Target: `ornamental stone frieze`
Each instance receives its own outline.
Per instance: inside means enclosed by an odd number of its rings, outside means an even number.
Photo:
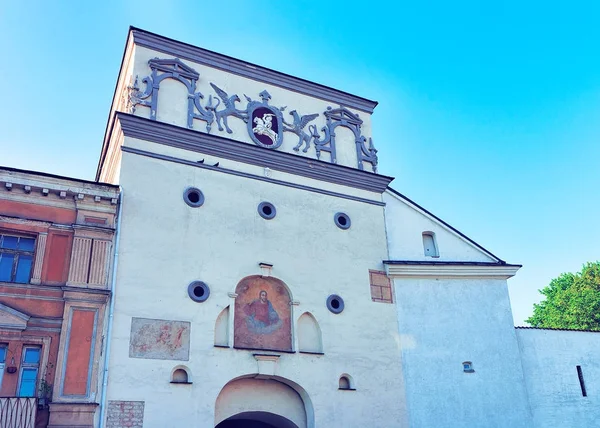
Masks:
[[[291,109],[286,116],[287,106],[278,106],[270,104],[272,97],[266,89],[259,93],[260,101],[254,99],[244,93],[245,107],[239,95],[226,92],[223,87],[212,81],[207,81],[214,93],[204,94],[197,90],[200,74],[178,58],[170,59],[152,58],[148,62],[151,73],[143,78],[136,76],[132,84],[125,87],[121,102],[122,108],[128,113],[134,114],[139,107],[150,108],[149,119],[156,122],[159,108],[159,91],[162,83],[167,79],[172,79],[184,85],[187,91],[187,100],[180,100],[185,104],[187,128],[194,129],[194,120],[204,121],[207,134],[213,132],[215,123],[218,130],[231,134],[235,132],[229,124],[229,120],[242,121],[246,126],[248,136],[253,143],[266,149],[277,149],[281,147],[286,134],[294,134],[298,139],[293,151],[307,153],[312,144],[314,148],[317,159],[322,160],[321,156],[323,152],[330,154],[329,162],[338,164],[335,129],[339,127],[347,128],[352,132],[356,151],[357,169],[364,170],[364,162],[371,164],[372,171],[376,173],[378,161],[377,152],[371,139],[364,136],[362,132],[363,121],[358,114],[341,105],[337,109],[330,106],[323,112],[301,112],[297,109]],[[320,128],[311,123],[322,115],[326,124]],[[291,122],[286,121],[287,115],[291,116]]]

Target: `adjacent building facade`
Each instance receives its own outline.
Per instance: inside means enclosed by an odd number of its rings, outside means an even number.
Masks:
[[[115,230],[115,218],[119,195],[118,187],[28,171],[0,167],[0,427],[57,427],[92,426],[98,405],[106,308],[109,297],[109,281]]]
[[[376,102],[131,27],[108,121],[95,183],[8,169],[0,170],[1,235],[0,284],[0,355],[14,370],[4,370],[0,392],[8,400],[37,395],[38,426],[46,426],[41,414],[49,407],[49,426],[262,428],[369,427],[592,427],[599,412],[598,398],[600,337],[597,333],[514,328],[506,281],[521,267],[504,261],[389,186],[393,179],[378,172],[378,154],[371,136],[371,118]]]

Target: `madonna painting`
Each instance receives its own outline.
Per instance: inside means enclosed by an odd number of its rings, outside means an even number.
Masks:
[[[291,351],[291,319],[290,296],[284,283],[274,278],[257,276],[252,276],[243,279],[236,288],[237,297],[235,303],[234,332],[234,347],[239,348],[286,351]]]

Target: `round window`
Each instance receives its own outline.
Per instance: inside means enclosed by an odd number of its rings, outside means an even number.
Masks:
[[[207,300],[210,294],[210,290],[207,284],[201,281],[195,281],[190,283],[188,287],[188,291],[189,297],[193,300],[197,302],[203,302]]]
[[[337,226],[341,229],[349,229],[351,225],[351,221],[349,216],[348,215],[344,213],[339,212],[334,215],[334,221],[336,225]]]
[[[344,301],[340,296],[336,295],[330,295],[327,299],[326,303],[327,307],[332,313],[337,314],[341,313],[344,309]]]
[[[274,205],[268,202],[261,202],[258,206],[258,212],[260,216],[264,218],[269,220],[274,218],[276,214],[276,209]]]
[[[191,207],[199,207],[203,205],[205,199],[203,193],[197,188],[193,187],[189,187],[184,190],[183,197],[185,203]]]

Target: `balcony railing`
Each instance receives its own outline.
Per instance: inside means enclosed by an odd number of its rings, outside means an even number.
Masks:
[[[35,424],[37,409],[37,398],[33,397],[0,397],[0,427],[5,428],[35,428]]]

